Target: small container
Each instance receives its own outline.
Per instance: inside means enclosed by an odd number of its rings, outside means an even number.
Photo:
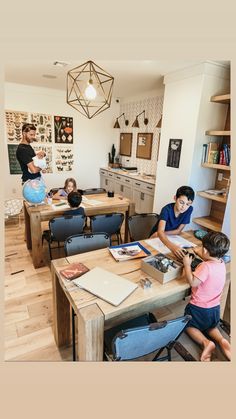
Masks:
[[[111,198],[112,197],[114,197],[114,191],[108,191],[107,194],[107,196]]]
[[[47,201],[48,205],[52,205],[52,197],[47,197]]]

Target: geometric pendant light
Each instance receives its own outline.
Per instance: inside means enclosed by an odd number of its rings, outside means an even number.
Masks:
[[[70,105],[83,115],[90,119],[110,107],[114,80],[112,76],[92,61],[87,61],[87,62],[67,72],[67,103]]]

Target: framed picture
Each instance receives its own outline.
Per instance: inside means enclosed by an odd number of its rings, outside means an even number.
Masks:
[[[182,139],[171,139],[170,138],[169,143],[167,158],[167,166],[170,167],[179,168],[180,159],[182,144]]]
[[[150,161],[151,157],[152,149],[153,133],[138,133],[137,138],[137,144],[136,157],[138,158],[149,159]]]
[[[118,154],[126,156],[131,156],[132,144],[132,133],[121,133],[120,136],[120,153]]]

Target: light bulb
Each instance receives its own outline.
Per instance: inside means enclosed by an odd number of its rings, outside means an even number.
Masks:
[[[85,95],[88,100],[94,100],[96,97],[97,93],[94,87],[93,86],[93,82],[91,78],[88,83],[88,85],[85,90]]]

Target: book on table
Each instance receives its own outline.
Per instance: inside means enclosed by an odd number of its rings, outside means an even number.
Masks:
[[[89,269],[82,263],[71,263],[73,264],[68,264],[64,269],[60,270],[60,274],[65,278],[68,280],[72,280],[79,277],[80,276],[89,271]]]
[[[148,250],[138,242],[132,242],[132,243],[117,245],[119,246],[113,246],[109,247],[109,250],[112,255],[116,261],[122,261],[139,258],[145,257],[152,254],[149,250]]]

